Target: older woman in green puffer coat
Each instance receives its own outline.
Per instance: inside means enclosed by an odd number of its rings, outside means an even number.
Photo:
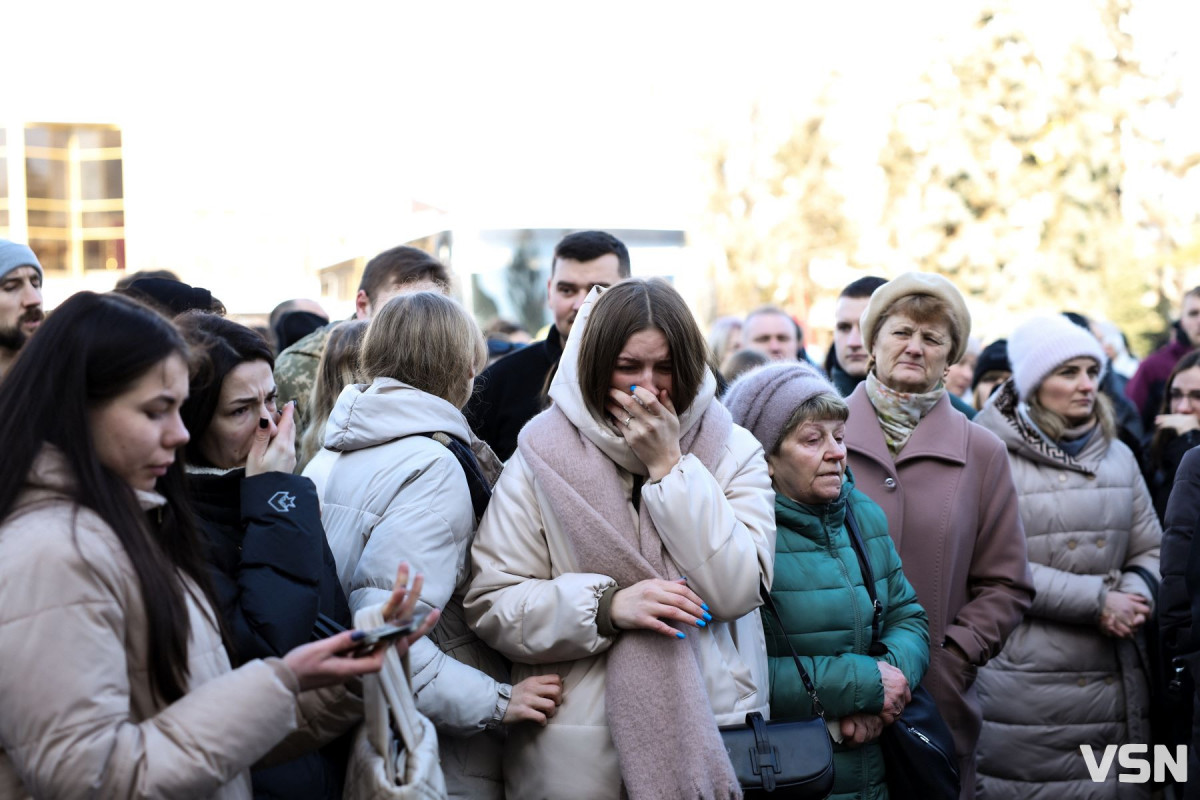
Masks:
[[[928,619],[904,573],[880,507],[856,489],[847,469],[843,434],[849,410],[832,385],[805,363],[766,366],[737,380],[725,399],[736,423],[750,430],[763,445],[776,494],[776,540],[775,573],[771,596],[781,618],[764,612],[769,661],[771,715],[777,719],[812,715],[813,709],[783,636],[787,636],[813,680],[834,740],[834,798],[871,800],[888,797],[883,756],[876,741],[884,727],[897,719],[929,664]],[[846,523],[847,508],[852,508],[876,582],[876,593],[883,606],[880,638],[888,651],[878,656],[867,653],[872,640],[872,605]]]

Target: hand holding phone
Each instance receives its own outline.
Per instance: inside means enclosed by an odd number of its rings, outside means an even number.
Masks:
[[[430,632],[441,615],[436,608],[421,616],[415,613],[423,582],[420,573],[414,576],[412,590],[408,588],[409,566],[403,562],[399,568],[391,597],[384,606],[384,618],[393,622],[371,632],[348,631],[295,648],[282,657],[284,664],[293,671],[302,691],[343,683],[351,678],[380,671],[386,656],[382,649],[386,642],[395,648],[395,652],[402,657],[412,643]],[[363,642],[371,641],[370,649],[361,653]]]
[[[355,631],[352,638],[356,646],[347,654],[351,657],[359,658],[371,655],[380,648],[391,645],[398,638],[407,636],[424,624],[429,612],[418,612],[408,620],[399,624],[387,624],[365,631]]]

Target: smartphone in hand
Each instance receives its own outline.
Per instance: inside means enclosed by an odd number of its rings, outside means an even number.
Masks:
[[[418,612],[410,619],[398,625],[387,624],[365,631],[364,637],[358,641],[348,655],[354,658],[369,656],[382,647],[388,646],[398,638],[408,635],[422,624],[427,616],[427,612]]]

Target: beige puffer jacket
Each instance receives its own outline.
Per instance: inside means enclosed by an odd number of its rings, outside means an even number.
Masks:
[[[10,516],[0,524],[0,770],[0,798],[78,798],[251,798],[250,768],[291,733],[290,741],[275,752],[282,759],[327,740],[350,723],[315,714],[306,720],[294,674],[278,659],[254,660],[233,671],[214,623],[214,613],[195,585],[185,580],[191,633],[188,651],[189,681],[186,696],[166,706],[150,691],[146,623],[138,580],[118,538],[97,515],[76,505],[69,496],[70,481],[61,455],[48,447],[35,461],[28,483]],[[164,503],[158,494],[138,493],[145,508]]]
[[[467,443],[473,440],[464,416],[447,401],[391,378],[377,378],[370,384],[350,385],[343,390],[327,422],[324,456],[311,461],[304,474],[326,470],[322,514],[327,536],[352,612],[388,599],[401,560],[425,577],[419,609],[442,608],[442,618],[431,635],[413,644],[408,655],[417,708],[433,722],[439,733],[440,758],[450,797],[502,798],[502,731],[497,727],[507,709],[508,671],[503,659],[470,630],[463,617],[461,597],[469,576],[468,553],[475,531],[475,517],[465,472],[450,449],[424,433],[445,433]],[[484,443],[476,456],[486,477],[493,480],[501,465]]]
[[[467,616],[482,638],[513,660],[513,682],[535,674],[561,674],[564,692],[562,705],[545,728],[525,724],[510,731],[505,753],[506,796],[526,800],[542,798],[618,798],[621,790],[620,771],[605,716],[605,663],[612,638],[599,635],[595,621],[600,595],[615,582],[606,575],[578,572],[570,542],[519,448],[506,465],[472,547],[473,576],[466,599]],[[665,558],[675,564],[718,621],[695,633],[712,708],[719,725],[744,723],[748,711],[770,712],[764,632],[758,612],[760,582],[771,583],[774,553],[774,496],[760,444],[735,424],[719,467],[712,473],[689,454],[661,481],[644,485],[641,496],[665,545]],[[638,516],[632,503],[634,457],[627,444],[590,416],[579,393],[576,359],[594,294],[579,312],[551,390],[552,399],[577,428],[620,466],[630,503],[613,513],[629,513],[636,527]],[[715,382],[710,374],[695,402],[681,418],[681,430],[687,432],[714,400]],[[687,746],[687,732],[664,729],[663,736],[679,736],[680,746]]]
[[[1099,756],[1106,744],[1149,743],[1148,690],[1135,642],[1102,635],[1097,625],[1108,590],[1137,593],[1153,602],[1152,590],[1129,568],[1139,566],[1158,575],[1161,530],[1135,458],[1123,442],[1106,440],[1099,430],[1074,458],[1037,436],[1029,423],[1020,424],[1011,385],[1004,387],[974,421],[995,432],[1006,444],[1028,543],[1029,560],[1037,594],[1029,612],[998,655],[979,671],[978,685],[985,721],[978,750],[978,777],[986,798],[1052,798],[1139,797],[1140,787],[1117,783],[1119,768],[1112,769],[1105,787],[1092,782],[1079,745],[1091,744]]]

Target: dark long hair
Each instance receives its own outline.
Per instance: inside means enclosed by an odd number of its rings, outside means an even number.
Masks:
[[[1177,376],[1182,372],[1200,365],[1200,350],[1194,350],[1185,355],[1177,362],[1163,388],[1159,414],[1169,414],[1171,405],[1170,396]],[[1163,462],[1167,445],[1179,435],[1171,428],[1161,428],[1154,432],[1148,453],[1148,473],[1152,475],[1163,466]]]
[[[169,320],[137,301],[118,294],[77,293],[57,308],[21,351],[0,387],[0,488],[0,521],[9,517],[38,453],[49,443],[63,454],[73,479],[73,501],[94,512],[111,528],[129,559],[140,586],[148,632],[148,656],[151,688],[169,704],[183,695],[188,676],[187,645],[190,632],[184,585],[176,576],[181,570],[207,592],[208,582],[185,493],[182,467],[178,458],[155,487],[167,500],[159,523],[153,524],[140,507],[134,489],[98,460],[89,423],[89,411],[126,390],[150,370],[175,353],[187,359],[187,345]]]
[[[193,352],[193,366],[189,388],[189,397],[180,410],[182,419],[191,437],[185,451],[186,460],[192,465],[211,466],[201,452],[201,442],[211,423],[217,407],[223,382],[229,373],[240,364],[260,360],[274,368],[274,359],[270,346],[260,334],[250,328],[211,313],[200,311],[190,311],[177,316],[175,321]]]

